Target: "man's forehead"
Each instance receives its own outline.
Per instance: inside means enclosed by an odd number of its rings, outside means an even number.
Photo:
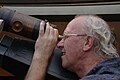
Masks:
[[[76,33],[80,32],[81,27],[82,29],[82,25],[83,21],[81,17],[81,21],[79,18],[79,20],[75,18],[75,19],[70,22],[67,26],[64,32],[65,33]]]

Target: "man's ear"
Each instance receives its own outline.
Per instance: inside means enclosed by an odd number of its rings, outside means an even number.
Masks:
[[[94,38],[91,36],[87,36],[84,43],[83,50],[83,51],[87,51],[91,49],[93,47],[94,43]]]

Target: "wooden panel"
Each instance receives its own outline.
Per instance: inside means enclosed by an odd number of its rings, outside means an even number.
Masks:
[[[14,75],[6,71],[5,69],[1,68],[0,69],[0,76],[14,76]]]
[[[116,42],[115,45],[117,48],[119,55],[120,53],[120,21],[114,22],[116,21],[111,22],[113,21],[107,23],[110,25],[111,29],[115,34],[116,38]]]
[[[58,28],[59,34],[61,34],[62,35],[64,30],[66,27],[68,23],[69,22],[50,22],[52,23],[56,25],[57,25],[57,30]]]

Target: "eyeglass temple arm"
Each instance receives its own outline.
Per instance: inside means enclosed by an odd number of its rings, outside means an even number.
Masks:
[[[61,35],[59,35],[58,38],[61,39],[64,37]]]

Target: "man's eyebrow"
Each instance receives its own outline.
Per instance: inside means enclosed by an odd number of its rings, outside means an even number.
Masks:
[[[72,34],[69,32],[65,32],[62,34]]]
[[[65,33],[67,32],[62,32]]]

